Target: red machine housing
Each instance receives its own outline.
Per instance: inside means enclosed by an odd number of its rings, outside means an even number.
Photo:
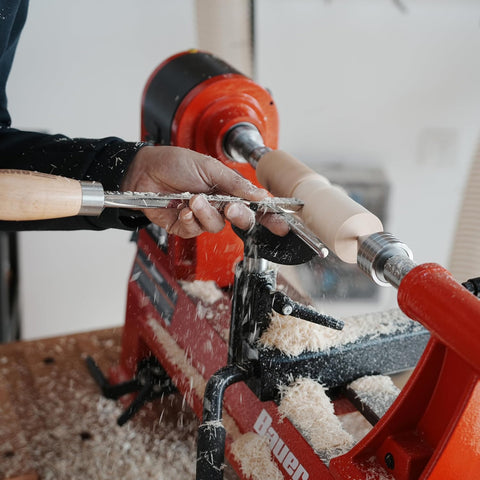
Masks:
[[[259,186],[254,169],[247,163],[240,163],[229,160],[224,153],[223,140],[226,134],[233,126],[243,122],[251,123],[258,129],[267,147],[276,148],[278,139],[278,113],[274,102],[269,92],[224,62],[204,52],[192,50],[171,57],[161,64],[151,75],[144,90],[141,128],[142,140],[152,141],[156,144],[169,144],[194,150],[218,159],[254,183]],[[172,236],[168,245],[170,266],[176,278],[187,280],[214,280],[222,287],[233,285],[234,266],[243,256],[243,244],[228,224],[219,234],[206,233],[194,239],[183,239]]]
[[[432,338],[408,383],[392,407],[365,439],[345,455],[332,460],[330,468],[334,478],[383,478],[379,476],[367,477],[366,472],[370,470],[374,472],[379,465],[394,478],[400,480],[428,479],[435,480],[476,479],[480,468],[480,389],[479,381],[480,361],[480,350],[477,345],[480,337],[480,300],[465,289],[441,266],[434,264],[424,264],[413,269],[401,282],[398,293],[399,306],[409,317],[420,322],[432,332]]]

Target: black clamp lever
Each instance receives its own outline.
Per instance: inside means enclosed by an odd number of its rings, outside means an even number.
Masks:
[[[344,322],[328,315],[322,314],[310,308],[292,300],[285,294],[276,290],[272,295],[272,307],[274,311],[283,315],[289,315],[317,324],[330,328],[338,330],[342,330],[344,326]]]

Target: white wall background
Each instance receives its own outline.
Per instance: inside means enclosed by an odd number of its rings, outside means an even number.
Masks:
[[[272,90],[280,113],[280,146],[320,170],[322,162],[339,161],[348,164],[382,166],[391,184],[391,195],[386,229],[411,246],[417,262],[435,261],[447,266],[465,179],[480,135],[480,2],[473,0],[429,0],[396,2],[387,0],[262,0],[257,2],[256,69],[258,80]],[[395,291],[384,291],[377,305],[350,302],[346,305],[325,305],[333,315],[352,314],[395,304]]]
[[[392,184],[393,192],[388,229],[409,244],[419,261],[447,262],[460,195],[480,131],[480,2],[473,0],[438,0],[402,1],[408,12],[402,13],[393,1],[381,0],[324,1],[312,0],[264,0],[259,2],[257,38],[257,70],[259,79],[273,90],[280,113],[282,147],[314,165],[333,158],[347,162],[383,165]]]
[[[389,0],[256,0],[256,80],[272,90],[280,112],[281,127],[280,146],[316,167],[329,160],[383,166],[393,186],[388,229],[410,245],[419,261],[434,261],[447,264],[464,181],[480,132],[480,3],[475,0],[440,0],[404,1],[406,12]],[[141,91],[149,74],[158,63],[170,55],[196,44],[194,0],[141,0],[69,1],[51,0],[47,2],[31,2],[30,13],[9,83],[10,110],[16,127],[62,132],[69,135],[97,137],[114,134],[130,140],[138,140]],[[22,310],[25,338],[117,325],[123,322],[127,280],[134,252],[126,232],[21,233]]]

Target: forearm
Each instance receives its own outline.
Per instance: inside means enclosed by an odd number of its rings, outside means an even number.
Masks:
[[[0,131],[0,168],[9,168],[30,170],[59,175],[80,180],[94,180],[102,183],[106,190],[118,190],[123,178],[135,155],[142,145],[130,142],[126,142],[114,137],[99,139],[73,139],[60,135],[50,135],[33,132],[26,132],[3,127]],[[0,230],[68,230],[83,229],[100,230],[108,228],[131,229],[143,226],[149,223],[143,218],[126,210],[106,209],[99,217],[75,217],[64,219],[30,222],[0,222]]]

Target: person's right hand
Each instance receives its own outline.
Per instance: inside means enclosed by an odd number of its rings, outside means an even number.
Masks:
[[[236,172],[215,159],[184,148],[167,146],[145,146],[139,150],[128,170],[122,184],[122,191],[130,191],[164,193],[181,193],[185,192],[198,193],[189,202],[188,206],[184,205],[180,208],[160,209],[146,209],[142,212],[154,223],[166,229],[170,233],[186,238],[194,237],[206,231],[215,233],[223,229],[225,222],[224,217],[239,228],[246,230],[255,224],[255,213],[242,203],[232,203],[225,207],[223,215],[203,198],[200,193],[230,195],[254,201],[261,200],[268,196],[268,192],[255,186]],[[266,214],[258,220],[276,234],[282,236],[289,232],[287,224],[278,215]]]

